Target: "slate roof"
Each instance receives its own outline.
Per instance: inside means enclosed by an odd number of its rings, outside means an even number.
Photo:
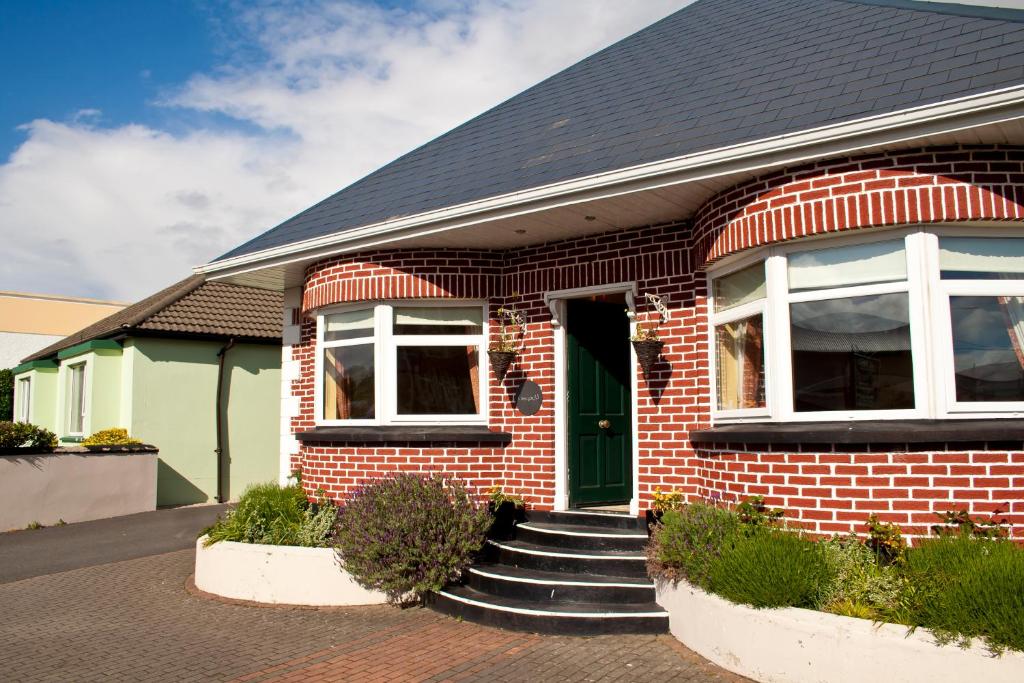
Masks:
[[[188,335],[256,340],[280,340],[282,333],[283,294],[278,292],[217,282],[206,282],[202,275],[193,275],[170,286],[95,323],[24,359],[28,361],[52,357],[62,350],[91,340],[105,338],[120,334],[144,333],[148,336],[158,336],[162,333],[175,336]]]
[[[382,221],[608,171],[1003,88],[1024,83],[1024,11],[896,0],[701,0],[574,65],[389,164],[267,232],[221,256],[218,260],[344,231]]]

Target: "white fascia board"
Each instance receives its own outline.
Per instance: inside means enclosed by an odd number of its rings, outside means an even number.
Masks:
[[[996,91],[825,126],[665,160],[556,183],[378,223],[213,262],[194,268],[195,272],[221,277],[380,246],[398,240],[451,230],[571,204],[722,175],[829,155],[838,155],[876,145],[903,142],[920,137],[1024,118],[1024,85]]]

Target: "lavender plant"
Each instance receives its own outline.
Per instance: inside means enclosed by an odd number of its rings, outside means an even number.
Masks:
[[[486,508],[475,504],[464,484],[456,479],[439,474],[398,473],[365,484],[352,494],[339,518],[336,534],[337,549],[344,567],[363,586],[384,592],[392,603],[406,602],[442,588],[447,583],[458,579],[482,546],[492,518]]]

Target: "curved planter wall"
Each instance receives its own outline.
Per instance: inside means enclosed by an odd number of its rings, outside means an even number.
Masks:
[[[997,659],[977,645],[966,650],[953,646],[937,647],[929,633],[920,630],[908,635],[906,627],[890,624],[876,625],[869,621],[796,608],[761,610],[734,604],[684,582],[674,585],[665,581],[657,581],[657,602],[670,612],[670,631],[682,643],[702,656],[729,670],[765,683],[860,683],[864,681],[954,683],[981,681],[988,683],[1019,683],[1024,680],[1024,654],[1007,653]]]
[[[208,547],[203,546],[204,536],[197,540],[196,548],[195,585],[200,590],[223,597],[264,603],[315,606],[343,606],[381,604],[387,600],[384,594],[363,588],[341,567],[334,549],[267,545],[220,541]]]

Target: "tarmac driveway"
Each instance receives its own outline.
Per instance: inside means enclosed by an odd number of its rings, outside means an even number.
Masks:
[[[0,536],[0,677],[5,681],[226,681],[609,681],[745,681],[701,659],[668,636],[605,636],[588,638],[536,635],[504,631],[462,622],[419,608],[402,610],[385,606],[324,609],[261,607],[210,598],[186,587],[194,565],[194,537],[220,511],[213,507],[183,509]]]

